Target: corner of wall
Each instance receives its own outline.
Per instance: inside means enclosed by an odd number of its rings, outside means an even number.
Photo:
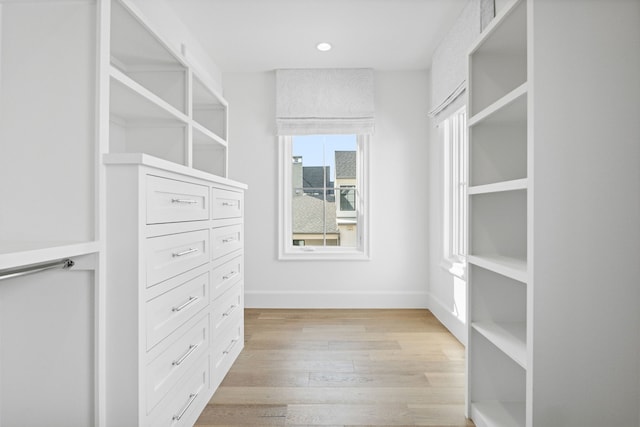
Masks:
[[[467,346],[467,325],[456,316],[451,311],[443,302],[430,292],[428,295],[428,308],[435,316],[456,338],[462,345]]]

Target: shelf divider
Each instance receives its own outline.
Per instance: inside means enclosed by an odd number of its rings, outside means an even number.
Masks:
[[[468,255],[466,260],[470,263],[494,272],[505,276],[524,283],[528,282],[527,264],[525,260],[496,255]]]
[[[494,193],[508,191],[526,190],[528,186],[528,182],[526,178],[521,179],[498,182],[490,184],[486,184],[482,185],[472,186],[468,188],[468,195]]]
[[[484,402],[471,402],[471,417],[477,427],[525,427],[525,402],[520,402],[482,401]]]
[[[110,74],[112,79],[115,80],[143,99],[164,111],[174,118],[186,124],[189,120],[187,116],[183,113],[143,86],[138,83],[121,71],[115,67],[111,66]]]
[[[486,338],[523,368],[526,369],[527,365],[526,354],[526,322],[505,322],[479,321],[472,323],[472,328],[482,335]]]
[[[505,95],[476,114],[469,118],[467,126],[472,127],[480,122],[485,120],[496,113],[502,110],[520,98],[526,95],[528,90],[528,86],[527,81]]]
[[[200,133],[210,139],[214,142],[224,147],[228,147],[228,142],[223,139],[193,119],[192,124],[193,128]]]

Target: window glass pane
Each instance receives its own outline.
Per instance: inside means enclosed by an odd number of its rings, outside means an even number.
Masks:
[[[310,136],[293,136],[292,143],[292,241],[295,246],[338,246],[357,247],[357,193],[358,189],[357,176],[357,135],[312,135]]]
[[[339,206],[340,211],[356,211],[355,204],[355,186],[341,186],[340,189],[340,208]]]
[[[451,260],[463,260],[466,254],[467,197],[466,193],[467,179],[467,168],[466,164],[467,152],[467,145],[466,114],[464,109],[455,113],[443,122],[445,146],[444,154],[445,174],[444,181],[445,185],[444,216],[445,222],[444,255]]]

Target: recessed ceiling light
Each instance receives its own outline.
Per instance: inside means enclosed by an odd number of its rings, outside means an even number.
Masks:
[[[325,42],[322,42],[317,44],[317,49],[324,52],[325,51],[329,51],[332,47],[333,46],[329,43]]]

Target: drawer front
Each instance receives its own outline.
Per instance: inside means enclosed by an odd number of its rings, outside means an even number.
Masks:
[[[241,321],[239,320],[227,331],[214,340],[212,360],[213,364],[212,371],[213,369],[212,380],[215,389],[222,381],[244,346],[241,326]]]
[[[146,240],[147,268],[147,287],[150,287],[160,282],[197,266],[207,263],[209,259],[209,230],[199,230],[190,232],[162,236],[149,238]]]
[[[147,178],[147,224],[152,224],[187,221],[202,220],[209,220],[209,189],[207,186],[148,175]]]
[[[220,257],[242,248],[243,244],[242,224],[222,227],[212,229],[212,259],[216,259]]]
[[[164,293],[149,301],[146,306],[147,326],[147,351],[154,346],[189,319],[209,304],[210,298],[210,292],[209,273],[207,272],[176,287]]]
[[[212,312],[212,339],[215,341],[218,336],[224,335],[224,331],[228,329],[235,321],[235,324],[242,315],[243,309],[243,305],[241,292],[242,288],[241,283],[238,283],[230,289],[220,298],[213,303],[214,304]]]
[[[244,268],[243,255],[240,255],[213,269],[212,276],[212,298],[215,299],[219,297],[237,282],[243,279]]]
[[[219,370],[217,369],[224,365],[225,361],[231,358],[236,359],[232,355],[236,354],[243,346],[241,334],[241,325],[238,317],[233,325],[229,325],[230,327],[216,337],[213,341],[213,357],[214,369]]]
[[[238,218],[243,216],[243,209],[244,197],[243,193],[220,189],[212,188],[212,219]]]
[[[197,369],[191,374],[178,384],[176,388],[157,407],[148,419],[147,427],[192,427],[209,400],[210,396],[210,373],[209,358],[206,357],[198,361]]]
[[[198,360],[209,351],[209,316],[205,316],[202,320],[186,333],[180,337],[166,350],[162,353],[147,366],[147,410],[151,411],[157,404],[176,384],[194,364]]]

